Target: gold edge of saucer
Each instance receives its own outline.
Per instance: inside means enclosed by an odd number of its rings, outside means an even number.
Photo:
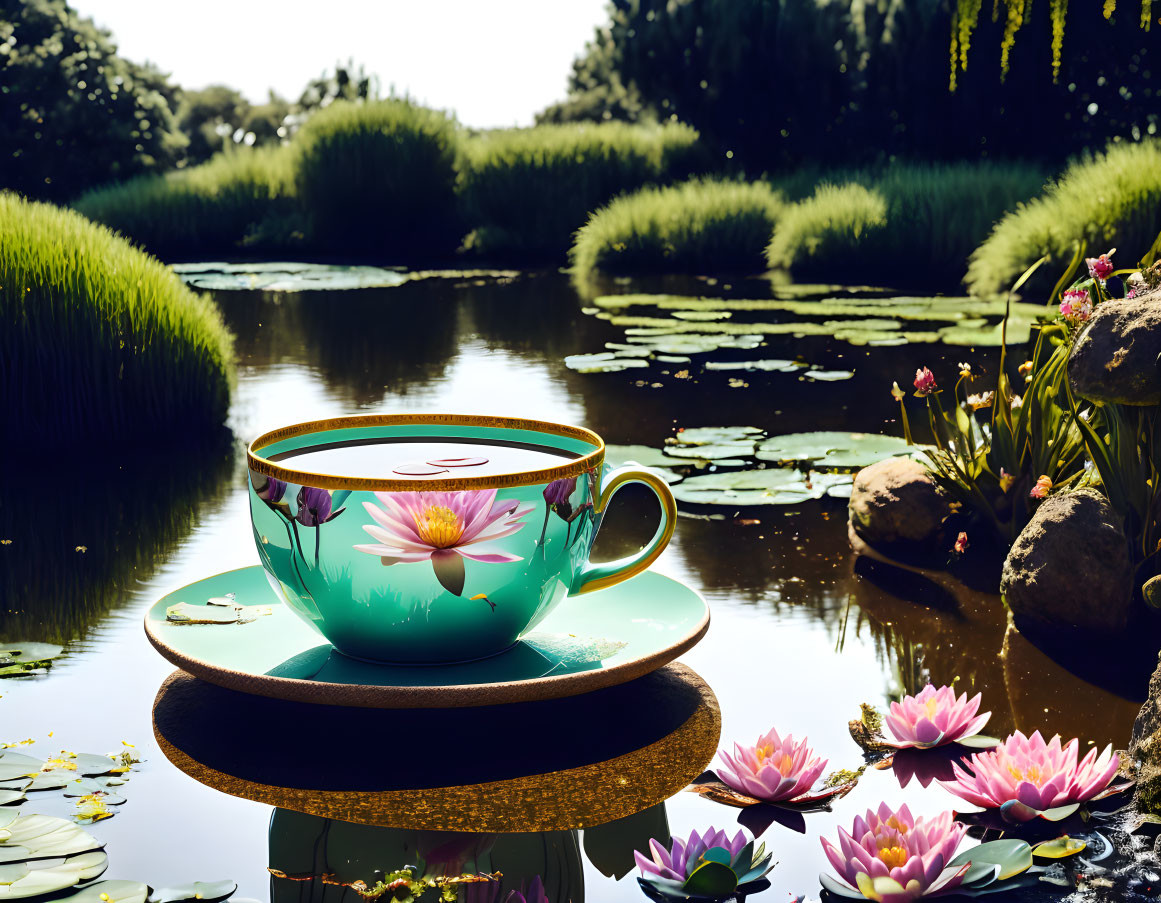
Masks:
[[[720,707],[712,690],[698,674],[683,664],[667,665],[696,690],[701,700],[692,715],[675,731],[649,745],[608,760],[550,773],[456,787],[384,791],[325,791],[267,785],[232,776],[202,764],[169,742],[154,723],[154,736],[164,755],[180,770],[202,784],[229,795],[316,816],[372,826],[475,833],[536,832],[587,828],[631,815],[672,797],[704,770],[716,751],[721,729]],[[191,678],[177,670],[163,681],[154,703],[155,708],[173,682]]]

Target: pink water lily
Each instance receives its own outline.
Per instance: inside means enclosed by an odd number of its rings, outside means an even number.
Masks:
[[[916,370],[916,374],[914,384],[916,390],[915,395],[918,397],[924,397],[932,394],[938,389],[934,375],[930,369],[925,366]]]
[[[1089,292],[1085,289],[1075,289],[1063,292],[1059,308],[1061,315],[1075,325],[1085,322],[1091,317],[1093,307]]]
[[[1080,804],[1100,796],[1109,786],[1120,766],[1119,758],[1110,746],[1099,752],[1094,746],[1079,762],[1079,741],[1075,738],[1063,746],[1059,734],[1046,743],[1038,731],[1027,737],[1017,731],[995,749],[975,754],[964,766],[953,765],[954,780],[941,782],[946,789],[970,803],[985,809],[999,808],[1007,821],[1025,822],[1041,816],[1054,820],[1070,815]]]
[[[906,804],[896,811],[881,802],[877,812],[868,810],[865,816],[856,816],[851,833],[839,828],[839,842],[837,846],[824,837],[821,842],[828,860],[846,886],[838,885],[833,892],[854,891],[868,899],[885,903],[906,903],[924,896],[948,891],[960,885],[970,865],[948,867],[964,837],[966,826],[955,821],[952,812],[946,812],[931,818],[913,818]],[[828,885],[828,876],[823,876],[824,887]]]
[[[1086,258],[1086,264],[1090,276],[1095,279],[1104,280],[1114,272],[1115,268],[1111,258],[1116,249],[1114,248],[1105,253],[1100,254],[1097,258]]]
[[[807,795],[826,767],[828,760],[815,756],[806,738],[796,742],[791,734],[781,739],[776,730],[772,729],[752,746],[744,746],[735,743],[733,755],[723,750],[719,754],[726,766],[721,771],[720,780],[734,790],[765,802],[793,802],[800,797]]]
[[[980,693],[969,700],[965,692],[957,698],[953,689],[948,686],[935,687],[929,684],[917,695],[904,697],[900,702],[893,702],[883,720],[895,739],[884,741],[889,745],[899,748],[912,747],[929,748],[957,742],[978,735],[990,718],[990,712],[977,715],[981,699]],[[962,534],[963,544],[957,540],[956,550],[961,552],[968,547],[966,534]]]
[[[668,850],[655,839],[649,839],[651,858],[638,851],[634,851],[634,857],[643,877],[654,877],[682,883],[699,863],[703,854],[711,848],[718,847],[728,850],[732,862],[746,846],[749,840],[743,831],[739,831],[732,839],[725,832],[711,827],[702,833],[693,830],[686,841],[674,837]]]
[[[353,546],[356,550],[380,557],[385,565],[431,560],[442,586],[457,595],[462,592],[464,576],[463,558],[488,563],[506,563],[523,560],[520,556],[504,550],[496,541],[516,533],[527,525],[522,519],[533,510],[532,506],[521,508],[515,499],[496,501],[497,489],[446,492],[375,492],[383,508],[364,501],[364,507],[375,522],[362,527],[377,542]]]

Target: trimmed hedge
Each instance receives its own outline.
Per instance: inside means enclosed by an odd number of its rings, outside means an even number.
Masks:
[[[765,251],[778,218],[785,205],[781,195],[766,183],[696,179],[666,187],[648,187],[615,199],[592,215],[587,224],[578,232],[569,257],[577,272],[596,270],[613,273],[672,272],[709,273],[758,273],[766,268]]]
[[[1114,144],[1101,154],[1090,155],[1074,163],[1038,197],[1020,205],[1004,216],[971,256],[966,282],[972,294],[988,295],[1006,291],[1024,271],[1044,254],[1051,258],[1032,279],[1028,291],[1049,290],[1073,255],[1076,242],[1081,242],[1090,257],[1116,246],[1123,254],[1135,255],[1152,246],[1161,228],[1161,141],[1152,140],[1136,144]],[[1137,257],[1119,258],[1122,266],[1134,263]]]
[[[188,289],[169,268],[75,212],[0,193],[0,361],[6,418],[22,447],[91,445],[195,435],[220,429],[226,417],[234,374],[233,341],[212,301]]]

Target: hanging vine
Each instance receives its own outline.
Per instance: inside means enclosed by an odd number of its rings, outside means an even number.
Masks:
[[[951,19],[950,54],[951,69],[949,84],[951,91],[956,90],[958,72],[966,70],[971,37],[978,24],[984,0],[956,0]],[[992,13],[993,21],[998,21],[999,7],[1002,2],[1005,8],[1004,30],[1001,47],[1001,78],[1005,77],[1009,68],[1010,52],[1015,43],[1016,35],[1029,17],[1033,0],[993,0]],[[1050,0],[1052,65],[1054,81],[1058,78],[1062,64],[1064,34],[1068,0]],[[1149,32],[1152,22],[1152,0],[1141,0],[1140,28]],[[1117,0],[1103,0],[1103,16],[1110,20],[1116,10]]]

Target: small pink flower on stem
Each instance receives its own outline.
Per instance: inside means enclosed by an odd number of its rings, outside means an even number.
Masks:
[[[1062,295],[1062,299],[1059,310],[1062,316],[1067,320],[1075,325],[1085,322],[1091,317],[1093,307],[1089,293],[1086,289],[1066,290]]]
[[[970,545],[969,539],[967,533],[962,530],[958,535],[954,545],[953,550],[956,554],[960,555],[964,554]]]
[[[1115,248],[1107,252],[1102,254],[1095,258],[1087,258],[1086,262],[1090,276],[1095,279],[1104,280],[1114,272],[1115,268],[1110,257],[1115,253]]]
[[[1041,499],[1045,498],[1053,486],[1053,481],[1046,475],[1041,475],[1036,482],[1029,493],[1030,497]]]
[[[915,395],[918,397],[925,397],[934,393],[937,389],[936,381],[933,373],[929,368],[924,367],[917,369],[914,384],[916,390]]]

